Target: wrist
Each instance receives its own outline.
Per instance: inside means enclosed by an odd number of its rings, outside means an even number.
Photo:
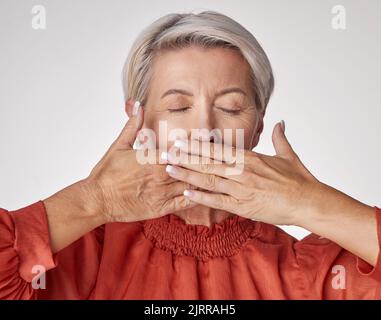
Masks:
[[[104,213],[103,197],[100,189],[94,181],[87,178],[80,181],[75,184],[77,188],[77,204],[81,209],[85,216],[94,221],[97,226],[102,225],[108,222]]]
[[[337,225],[337,221],[342,221],[343,217],[347,216],[350,212],[360,214],[368,212],[373,208],[324,183],[318,182],[311,190],[311,196],[310,196],[306,206],[304,206],[304,212],[299,212],[296,225],[306,229],[312,232],[321,234],[325,227],[333,223]]]
[[[319,181],[315,181],[310,184],[308,188],[306,188],[306,193],[303,198],[303,205],[299,208],[302,210],[297,210],[294,219],[295,222],[294,225],[301,227],[313,232],[312,230],[314,225],[325,219],[329,211],[336,202],[340,201],[341,193],[337,190]]]
[[[57,192],[51,196],[43,200],[45,206],[47,217],[51,246],[53,252],[57,252],[89,232],[105,223],[104,217],[102,215],[101,206],[100,202],[94,200],[96,195],[95,190],[86,180],[81,180]]]

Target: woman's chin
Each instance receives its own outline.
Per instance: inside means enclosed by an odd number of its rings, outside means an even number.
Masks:
[[[233,214],[226,211],[224,211],[210,208],[203,205],[197,205],[191,208],[173,213],[178,216],[184,220],[186,224],[199,225],[204,225],[210,227],[215,223],[219,223],[232,215]]]

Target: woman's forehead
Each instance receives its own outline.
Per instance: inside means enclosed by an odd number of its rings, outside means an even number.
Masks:
[[[204,48],[190,47],[181,49],[167,50],[159,53],[153,62],[153,66],[152,85],[161,90],[168,90],[172,87],[186,86],[195,88],[201,86],[213,88],[220,90],[225,86],[237,86],[246,87],[248,84],[249,66],[245,59],[235,50],[223,48]]]

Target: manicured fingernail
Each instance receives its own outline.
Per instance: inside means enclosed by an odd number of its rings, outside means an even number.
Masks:
[[[161,157],[162,160],[170,161],[174,158],[171,157],[173,156],[171,155],[170,154],[166,152],[162,152],[160,157]]]
[[[168,160],[168,153],[166,152],[162,152],[160,157],[161,157],[162,160]]]
[[[168,172],[170,174],[175,175],[178,171],[176,168],[170,165],[167,165],[166,168],[166,172]]]
[[[192,191],[188,190],[184,190],[184,193],[183,191],[184,196],[188,197],[192,197],[194,194]]]
[[[283,120],[280,121],[281,127],[283,132],[285,132],[285,121]]]
[[[186,143],[184,141],[180,140],[175,140],[174,145],[176,147],[180,148],[184,148],[186,147]]]
[[[133,113],[132,111],[133,116],[136,116],[138,113],[140,106],[140,102],[138,101],[136,101],[133,107]]]

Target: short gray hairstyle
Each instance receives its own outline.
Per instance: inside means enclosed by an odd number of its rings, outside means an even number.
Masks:
[[[270,62],[266,54],[254,36],[246,29],[234,20],[223,14],[213,11],[204,11],[198,14],[192,13],[176,13],[168,14],[158,19],[141,32],[134,42],[128,56],[123,69],[122,80],[125,100],[132,98],[139,101],[144,105],[148,95],[149,85],[152,75],[151,71],[153,60],[157,52],[163,49],[176,49],[194,45],[206,48],[220,47],[238,50],[251,67],[251,78],[257,111],[261,111],[263,116],[274,88],[274,78]]]

